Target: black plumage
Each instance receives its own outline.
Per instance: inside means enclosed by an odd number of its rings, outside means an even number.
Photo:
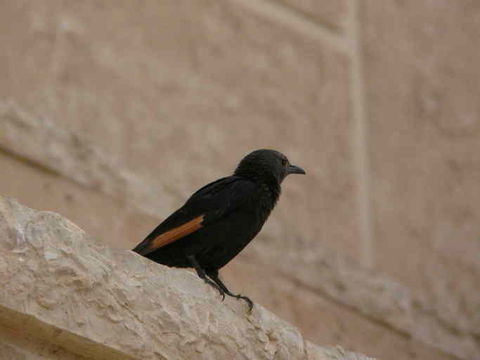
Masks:
[[[254,151],[242,159],[232,176],[222,178],[203,187],[193,194],[184,205],[160,224],[140,243],[132,250],[158,263],[176,267],[194,267],[199,276],[219,291],[223,297],[227,295],[244,299],[252,309],[253,304],[248,297],[232,294],[219,278],[218,271],[240,252],[259,232],[273,209],[280,195],[282,181],[289,174],[305,174],[304,170],[289,163],[288,159],[278,151],[261,149]]]

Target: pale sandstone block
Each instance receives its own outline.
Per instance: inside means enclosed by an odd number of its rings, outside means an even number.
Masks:
[[[480,3],[475,1],[369,1],[361,2],[362,42],[364,49],[363,59],[367,94],[368,130],[374,216],[374,268],[397,279],[421,295],[432,307],[432,314],[442,322],[453,324],[459,334],[469,333],[476,339],[477,351],[466,353],[463,341],[443,341],[455,353],[464,358],[478,358],[480,354],[478,339],[480,334],[480,294],[478,287],[480,276],[480,244],[479,240],[480,206],[480,191],[478,180],[480,176],[480,76],[478,70],[480,59],[480,49],[477,45],[480,37]]]
[[[87,360],[85,357],[73,354],[58,346],[48,343],[36,341],[34,338],[29,337],[20,329],[17,331],[10,329],[0,327],[0,359],[5,360]]]

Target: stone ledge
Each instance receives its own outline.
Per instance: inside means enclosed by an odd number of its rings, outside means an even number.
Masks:
[[[345,359],[369,359],[364,356],[346,352],[339,348],[322,348],[307,342],[297,329],[278,318],[257,304],[252,314],[248,314],[244,303],[229,299],[222,303],[217,293],[189,271],[165,267],[149,261],[131,252],[108,248],[95,242],[77,226],[55,213],[36,211],[23,206],[13,200],[0,197],[0,277],[3,287],[0,297],[0,325],[51,346],[56,346],[71,354],[93,359],[143,359]]]
[[[159,210],[157,205],[153,203],[151,195],[155,188],[122,167],[110,157],[104,155],[100,150],[79,134],[54,125],[49,119],[36,116],[24,110],[10,99],[0,97],[0,150],[17,157],[24,159],[28,162],[47,171],[59,174],[87,188],[94,189],[111,196],[122,201],[127,201],[131,207],[147,214],[156,214]]]

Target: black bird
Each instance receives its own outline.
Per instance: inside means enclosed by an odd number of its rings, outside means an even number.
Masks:
[[[302,168],[290,164],[286,156],[277,151],[262,149],[251,152],[242,159],[232,176],[224,177],[201,188],[190,197],[185,204],[154,229],[133,251],[154,261],[168,266],[181,267],[193,267],[200,278],[217,289],[224,299],[225,295],[246,300],[251,311],[253,303],[248,297],[231,293],[221,280],[218,271],[240,252],[259,232],[278,200],[281,189],[280,184],[288,174],[306,174]]]

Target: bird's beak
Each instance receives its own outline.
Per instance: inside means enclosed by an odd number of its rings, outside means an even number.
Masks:
[[[287,174],[306,174],[305,170],[300,167],[293,165],[289,165],[287,170]]]

